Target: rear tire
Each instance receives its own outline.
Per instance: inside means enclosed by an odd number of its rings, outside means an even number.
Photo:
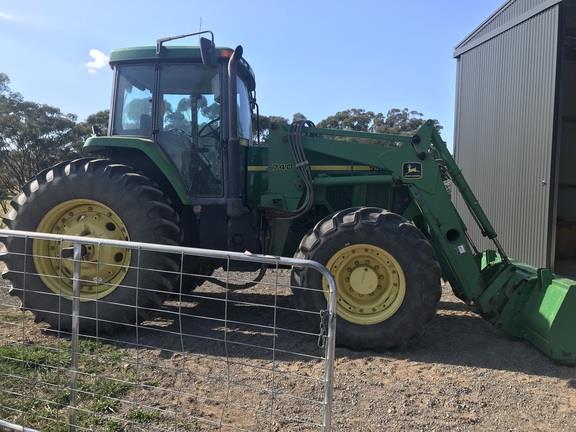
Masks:
[[[43,172],[24,186],[22,191],[11,203],[12,210],[3,220],[11,230],[34,231],[47,226],[55,226],[50,231],[59,234],[78,220],[83,221],[87,216],[75,203],[94,203],[94,207],[83,207],[109,210],[126,232],[124,239],[139,242],[178,245],[182,239],[179,217],[172,207],[168,198],[152,181],[127,166],[106,160],[81,159],[61,163]],[[80,306],[80,329],[82,333],[110,332],[118,326],[140,322],[154,313],[149,309],[159,307],[176,284],[176,276],[169,273],[179,271],[179,257],[166,254],[132,251],[119,266],[122,273],[108,282],[103,282],[99,264],[94,283],[83,284]],[[64,274],[63,265],[54,266],[60,252],[58,248],[50,259],[28,257],[24,260],[23,253],[31,254],[33,250],[47,250],[40,240],[26,240],[9,237],[4,241],[8,252],[4,258],[8,268],[3,277],[12,282],[11,295],[21,298],[23,309],[33,311],[37,322],[45,321],[53,328],[65,331],[71,330],[71,313],[70,278],[58,279]],[[60,216],[57,209],[75,209],[80,209],[72,222],[62,223],[68,215]],[[103,225],[118,234],[118,230],[109,224]],[[103,296],[99,295],[106,286],[110,292]],[[49,281],[49,276],[59,284],[60,288]],[[58,267],[60,274],[44,274],[53,272]],[[52,213],[52,225],[46,222]],[[99,256],[104,253],[105,247],[100,247]],[[108,238],[104,228],[102,238]]]
[[[351,208],[336,213],[322,220],[302,239],[295,257],[313,260],[325,265],[334,274],[337,284],[337,308],[338,318],[336,344],[355,350],[369,350],[380,351],[405,344],[421,332],[425,324],[434,317],[441,294],[440,269],[430,244],[418,228],[399,215],[377,208]],[[294,289],[295,300],[299,309],[310,311],[326,310],[327,285],[318,272],[307,268],[294,268],[292,272],[292,285],[313,289],[311,290]]]

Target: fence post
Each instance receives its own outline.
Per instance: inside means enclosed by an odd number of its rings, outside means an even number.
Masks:
[[[82,250],[82,245],[79,243],[74,243],[73,256],[74,265],[73,276],[73,291],[72,314],[71,356],[70,383],[69,424],[68,430],[71,432],[76,432],[76,415],[77,393],[77,379],[78,361],[79,339],[79,320],[80,298],[80,274]]]

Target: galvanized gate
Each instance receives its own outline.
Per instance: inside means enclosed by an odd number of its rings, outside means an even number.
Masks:
[[[19,430],[262,430],[330,430],[332,400],[335,332],[335,283],[327,268],[315,262],[297,259],[160,245],[5,230],[0,230],[0,239],[18,239],[19,248],[9,251],[6,280],[0,282],[0,428]],[[136,317],[133,322],[102,320],[97,308],[107,308],[110,297],[92,293],[89,299],[82,297],[94,286],[100,286],[103,274],[115,264],[85,260],[87,247],[98,255],[107,248],[131,252],[130,270],[137,273],[136,283],[128,287],[135,292],[136,300],[133,306],[121,305]],[[289,275],[292,267],[310,267],[322,274],[326,283],[327,307],[323,310],[301,310],[292,305],[292,292],[312,288],[291,286]],[[36,280],[55,276],[39,272],[47,262],[61,270],[56,278],[71,289],[63,295],[45,289],[41,295],[58,297],[59,310],[21,310],[27,295],[35,295]],[[137,299],[155,288],[142,283],[152,272],[163,272],[163,276],[177,279],[178,290],[157,305],[145,306]],[[267,274],[255,285],[243,290],[229,289],[236,285],[249,283],[255,276],[234,271],[237,263],[251,263],[267,267]],[[148,254],[168,254],[180,265],[171,270],[148,268],[141,265]],[[217,259],[221,269],[197,273],[187,272],[187,261]],[[57,313],[59,324],[71,320],[70,331],[63,325],[47,326],[33,317],[45,317],[50,313]],[[91,317],[81,315],[83,301],[92,302],[97,312]],[[57,261],[41,254],[47,245],[59,251]],[[191,285],[200,285],[190,293],[187,288]],[[96,265],[96,275],[87,269]]]

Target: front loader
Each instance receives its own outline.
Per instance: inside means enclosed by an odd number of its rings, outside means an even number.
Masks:
[[[412,135],[393,135],[316,128],[310,121],[272,126],[264,146],[252,138],[256,83],[252,70],[242,56],[242,49],[215,48],[213,40],[202,38],[199,47],[166,47],[166,42],[175,38],[160,39],[155,46],[116,50],[111,55],[114,83],[109,136],[92,136],[83,146],[89,157],[60,163],[31,179],[14,199],[5,222],[10,229],[64,234],[303,257],[323,263],[333,274],[337,283],[338,344],[354,349],[380,351],[410,342],[435,315],[441,292],[440,279],[448,281],[455,294],[478,313],[511,336],[528,340],[556,362],[576,365],[576,282],[556,277],[549,269],[537,269],[510,259],[499,243],[495,231],[434,126],[428,122]],[[110,332],[118,323],[133,322],[177,289],[170,273],[181,264],[164,255],[143,255],[139,263],[129,250],[102,247],[84,250],[81,279],[81,329],[94,332],[96,319]],[[32,245],[34,258],[22,263],[23,241],[7,236],[6,272],[25,308],[35,312],[36,319],[64,329],[71,327],[69,316],[72,293],[72,268],[62,259],[63,249],[36,239]],[[328,288],[320,276],[301,268],[292,268],[292,285],[313,288],[309,290],[294,289],[294,300],[301,309],[324,310]],[[477,251],[445,187],[448,178],[459,192],[484,235],[494,241],[494,250]],[[195,260],[183,263],[186,273],[210,275],[221,263]],[[139,297],[131,287],[137,281],[136,263],[150,272],[139,280],[143,289]],[[181,288],[192,291],[197,285],[192,279]],[[245,266],[233,270],[252,272],[258,269]]]

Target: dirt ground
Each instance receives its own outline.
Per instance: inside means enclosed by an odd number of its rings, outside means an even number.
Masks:
[[[520,431],[576,430],[576,369],[553,364],[535,349],[521,341],[511,341],[488,323],[466,309],[465,305],[453,296],[449,289],[444,289],[437,317],[428,326],[424,335],[404,352],[393,352],[378,356],[339,350],[336,371],[336,407],[335,424],[339,430],[411,430],[434,431],[446,430],[463,431],[475,430]]]
[[[333,429],[339,431],[447,431],[569,431],[576,430],[576,368],[555,365],[526,342],[511,340],[482,319],[474,314],[445,287],[437,316],[427,327],[424,334],[405,349],[379,354],[337,348],[333,414]],[[147,384],[130,390],[124,399],[135,401],[138,406],[163,411],[177,406],[187,417],[187,423],[178,423],[181,430],[216,430],[192,419],[198,417],[209,418],[217,423],[222,417],[228,423],[246,430],[267,429],[265,420],[257,419],[248,412],[255,407],[266,411],[269,398],[257,389],[266,389],[272,379],[276,388],[297,397],[320,399],[322,394],[323,363],[319,360],[281,353],[290,352],[321,354],[314,337],[293,334],[277,342],[278,356],[273,359],[278,371],[272,376],[267,368],[271,363],[269,351],[241,346],[243,342],[264,346],[272,339],[263,331],[256,331],[236,322],[267,323],[271,318],[270,311],[257,303],[265,290],[258,287],[229,295],[231,299],[243,303],[228,311],[227,319],[232,330],[227,340],[239,343],[236,349],[223,350],[221,342],[223,325],[197,317],[219,317],[224,294],[216,289],[200,287],[205,299],[168,302],[161,313],[136,336],[139,344],[145,348],[131,349],[135,336],[128,333],[118,336],[121,348],[130,359],[138,356],[140,366],[137,372],[139,382]],[[275,401],[273,430],[319,430],[302,424],[296,426],[281,418],[315,416],[311,421],[320,421],[319,411],[310,411],[304,402],[279,398]],[[33,344],[51,344],[57,339],[28,321],[26,341]],[[280,314],[275,317],[283,327],[307,329],[296,314]],[[0,326],[1,343],[20,343],[23,337],[6,326]],[[293,303],[289,291],[282,291],[276,300],[278,306],[288,308]],[[6,283],[0,293],[0,312],[14,303],[13,298],[7,297]],[[223,395],[234,403],[223,416],[222,403],[201,403],[202,400],[220,400]],[[154,418],[138,430],[162,430],[161,418]],[[114,415],[129,416],[135,405],[123,403]],[[231,378],[240,385],[230,389],[218,377]],[[177,336],[179,324],[187,335],[195,335],[194,340]],[[188,311],[184,318],[173,320],[174,312]],[[177,396],[168,389],[178,389]],[[248,368],[239,367],[239,363],[247,364]],[[186,373],[171,373],[182,369]]]

